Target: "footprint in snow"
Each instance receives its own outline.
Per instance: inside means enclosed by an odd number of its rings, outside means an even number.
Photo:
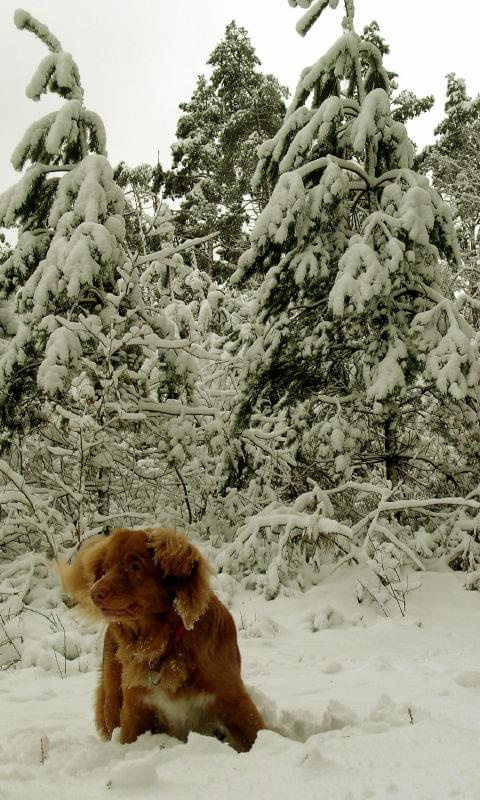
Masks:
[[[309,612],[302,617],[302,621],[309,631],[316,632],[335,627],[343,626],[345,623],[345,619],[342,613],[329,605],[325,605],[321,610],[314,612]]]
[[[248,621],[241,619],[238,628],[239,636],[243,638],[251,638],[268,639],[273,637],[280,631],[278,624],[273,620],[267,617],[261,617]]]
[[[454,677],[454,681],[460,686],[466,688],[476,688],[480,687],[480,671],[471,670],[473,671],[466,671],[458,674]]]

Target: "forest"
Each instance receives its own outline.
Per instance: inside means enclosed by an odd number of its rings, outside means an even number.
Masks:
[[[91,634],[66,634],[62,615],[69,612],[50,567],[52,560],[73,558],[82,542],[120,527],[164,526],[185,532],[207,554],[223,592],[246,591],[263,606],[318,590],[328,568],[336,598],[348,591],[368,613],[404,621],[416,593],[440,568],[459,582],[458,603],[471,602],[480,586],[480,324],[479,267],[480,95],[471,97],[462,76],[448,74],[444,114],[430,145],[418,151],[408,132],[408,123],[432,107],[433,96],[418,97],[383,65],[390,48],[376,21],[357,31],[353,0],[292,0],[292,36],[305,35],[329,13],[338,16],[338,39],[301,73],[293,93],[263,69],[248,31],[232,21],[210,56],[190,98],[181,103],[170,165],[109,163],[101,109],[90,110],[76,61],[43,21],[20,9],[13,19],[21,37],[34,35],[46,51],[25,91],[34,102],[51,93],[58,96],[58,110],[33,118],[10,158],[19,178],[0,195],[0,546],[0,670],[39,666],[67,676],[67,663],[80,673],[90,669]],[[50,621],[51,637],[44,649],[29,642],[30,619],[37,614]],[[313,632],[335,625],[328,613],[309,617]],[[284,719],[278,726],[291,735],[295,723]]]
[[[357,35],[349,3],[341,35],[317,63],[304,71],[292,98],[272,75],[264,75],[247,32],[232,22],[208,60],[209,77],[200,76],[191,99],[182,104],[170,166],[110,164],[105,157],[106,135],[100,116],[86,106],[78,66],[47,27],[23,11],[16,12],[15,25],[41,39],[47,52],[25,91],[34,101],[50,91],[59,95],[59,110],[32,122],[11,157],[20,179],[0,197],[0,224],[19,233],[15,244],[2,243],[0,274],[1,318],[0,390],[2,395],[0,570],[30,552],[41,573],[45,560],[117,525],[169,524],[212,541],[222,568],[275,596],[290,580],[307,587],[324,559],[368,564],[382,586],[397,591],[403,564],[424,570],[429,560],[444,556],[451,568],[467,571],[470,585],[475,587],[480,549],[477,532],[480,504],[479,426],[480,378],[477,283],[479,97],[472,101],[460,76],[448,75],[446,112],[431,146],[416,154],[404,123],[432,106],[433,97],[418,98],[382,67],[388,47],[375,21]],[[298,25],[305,34],[328,3],[316,3]]]

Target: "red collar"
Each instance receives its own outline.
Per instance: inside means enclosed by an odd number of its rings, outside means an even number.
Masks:
[[[168,654],[183,637],[186,632],[186,628],[182,622],[173,635],[172,638],[168,644],[165,652],[163,657]]]

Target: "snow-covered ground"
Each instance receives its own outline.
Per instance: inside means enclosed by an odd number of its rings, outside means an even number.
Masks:
[[[94,730],[92,705],[97,673],[92,667],[97,639],[93,633],[78,633],[72,612],[65,612],[62,622],[67,631],[35,614],[24,662],[38,665],[0,673],[0,797],[4,800],[101,800],[105,798],[243,800],[275,799],[356,800],[399,798],[407,800],[480,799],[480,593],[464,591],[461,575],[446,571],[412,574],[411,585],[421,586],[407,596],[407,617],[403,618],[392,602],[388,618],[369,599],[357,603],[357,571],[345,568],[302,595],[296,592],[269,602],[262,597],[239,589],[233,580],[221,576],[215,580],[238,622],[245,680],[272,730],[262,732],[250,753],[239,755],[217,740],[193,734],[185,745],[162,735],[144,735],[133,745],[100,742]],[[62,640],[69,642],[68,661],[57,655],[54,669],[43,669]],[[83,655],[74,659],[75,642],[79,644]]]

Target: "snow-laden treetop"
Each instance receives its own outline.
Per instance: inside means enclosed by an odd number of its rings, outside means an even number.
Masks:
[[[22,9],[16,9],[14,16],[15,24],[19,30],[27,30],[33,32],[47,47],[52,52],[41,61],[26,91],[28,97],[35,100],[39,100],[42,94],[47,92],[47,90],[56,92],[67,99],[75,99],[83,102],[84,91],[81,85],[79,70],[70,53],[64,52],[59,40],[49,31],[48,27],[35,18],[28,12]]]
[[[13,18],[18,29],[30,31],[48,47],[49,54],[42,59],[26,89],[27,96],[34,101],[39,101],[41,97],[49,92],[56,93],[66,101],[59,111],[49,113],[32,124],[26,131],[22,139],[15,149],[11,158],[12,164],[16,170],[22,170],[28,160],[32,164],[70,164],[92,151],[106,156],[106,137],[103,122],[97,114],[84,107],[84,93],[78,67],[71,54],[63,50],[61,43],[49,30],[47,26],[42,23],[25,10],[17,9]],[[8,219],[3,223],[10,226],[13,222]]]
[[[292,7],[300,7],[308,10],[301,18],[296,26],[297,32],[304,36],[320,16],[327,6],[333,8],[337,8],[338,4],[338,0],[287,0]],[[344,0],[345,10],[346,14],[343,20],[343,28],[348,29],[353,29],[354,8],[354,4],[353,0]]]

